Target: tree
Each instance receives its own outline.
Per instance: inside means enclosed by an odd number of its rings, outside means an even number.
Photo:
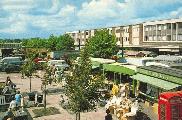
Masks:
[[[72,50],[74,47],[74,42],[73,38],[69,35],[67,34],[65,34],[58,37],[58,42],[56,46],[56,49],[59,50]]]
[[[53,35],[49,35],[51,36],[49,37],[47,42],[47,46],[51,51],[55,51],[56,50],[56,46],[58,42],[59,38],[58,40],[58,37],[57,37],[52,34]]]
[[[95,109],[96,103],[100,97],[98,90],[101,88],[102,88],[103,84],[104,77],[101,75],[92,76],[91,74],[92,64],[91,66],[91,61],[89,58],[90,55],[88,51],[88,46],[87,44],[81,52],[81,54],[80,63],[71,69],[71,75],[67,75],[66,78],[66,82],[67,84],[65,85],[66,93],[69,99],[69,106],[70,110],[76,113],[76,120],[80,120],[80,112],[91,110]]]
[[[46,65],[48,64],[44,65],[44,67],[43,67],[45,71],[45,72],[42,79],[42,86],[44,86],[43,90],[42,88],[44,95],[44,107],[46,110],[46,105],[47,101],[46,103],[47,90],[46,86],[49,84],[47,83],[52,83],[53,79],[51,76],[51,70],[49,66]],[[51,81],[52,82],[50,82],[50,81]]]
[[[47,39],[35,38],[30,38],[32,39],[27,39],[22,41],[22,45],[27,48],[48,48],[47,43]]]
[[[90,52],[93,56],[94,57],[109,58],[111,58],[112,55],[116,54],[117,50],[116,39],[114,35],[109,34],[109,30],[103,29],[105,30],[102,30],[96,31],[95,36],[91,37],[89,40],[89,48]]]
[[[31,91],[31,79],[33,75],[33,73],[34,73],[36,69],[35,68],[35,64],[32,59],[29,58],[27,62],[26,60],[26,62],[22,67],[22,71],[21,69],[22,75],[23,75],[27,76],[30,80],[30,93]]]

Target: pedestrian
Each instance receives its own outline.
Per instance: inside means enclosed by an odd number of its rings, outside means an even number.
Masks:
[[[9,86],[8,85],[9,81],[11,81],[10,77],[8,75],[5,82],[5,85]]]
[[[20,106],[22,95],[21,96],[20,91],[17,91],[16,95],[15,96],[16,103],[18,107]]]
[[[16,100],[14,98],[10,103],[9,108],[13,110],[17,107]]]
[[[23,113],[24,111],[24,97],[22,96],[20,101],[21,105],[20,103],[22,110]]]
[[[106,111],[107,115],[105,116],[105,120],[112,120],[112,115],[110,114],[110,110],[108,108]]]
[[[16,86],[11,80],[9,76],[8,76],[5,82],[5,85],[11,87],[13,90]]]

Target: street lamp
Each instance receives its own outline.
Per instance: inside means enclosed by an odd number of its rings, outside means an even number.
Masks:
[[[123,45],[124,47],[123,43],[123,39],[121,34],[122,28],[120,25],[120,39],[122,46],[122,59],[124,56],[124,52]]]
[[[81,43],[80,39],[81,39],[80,29],[78,33],[79,33],[78,37],[79,36],[78,40],[79,44],[78,42],[79,46],[79,52],[81,48],[80,49],[81,44],[80,41]]]

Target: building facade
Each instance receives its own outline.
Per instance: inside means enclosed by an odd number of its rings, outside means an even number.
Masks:
[[[170,19],[172,20],[167,20],[155,21],[147,22],[143,23],[143,42],[142,46],[145,47],[159,48],[159,52],[179,52],[181,51],[182,43],[182,19]]]
[[[117,45],[121,47],[138,48],[142,49],[141,48],[153,50],[164,53],[178,53],[178,54],[182,53],[182,19],[172,19],[168,20],[165,20],[151,21],[138,24],[122,26],[108,27],[109,33],[115,35],[117,40]],[[90,37],[94,36],[96,30],[100,30],[100,28],[98,29],[86,30],[71,32],[67,32],[75,41],[75,45],[79,45],[84,46],[86,42],[89,38]]]

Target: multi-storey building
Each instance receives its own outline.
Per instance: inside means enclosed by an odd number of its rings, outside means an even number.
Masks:
[[[182,19],[170,19],[172,20],[167,20],[155,21],[147,22],[143,23],[143,41],[142,46],[144,47],[148,47],[155,48],[159,49],[159,52],[180,52],[182,45]]]
[[[115,27],[113,34],[116,36],[117,44],[118,46],[122,47],[122,46],[126,47],[130,45],[131,39],[131,26],[127,25],[129,26],[119,26]]]
[[[132,25],[131,28],[132,32],[131,30],[131,36],[130,34],[131,38],[131,42],[130,43],[131,47],[141,47],[143,40],[143,24],[135,24],[137,25]]]
[[[66,34],[70,35],[74,40],[74,45],[77,46],[79,45],[79,38],[78,40],[79,36],[79,31],[75,31],[71,32],[66,32]]]
[[[79,31],[67,32],[65,33],[68,34],[74,39],[75,50],[76,49],[80,49],[78,48],[84,46],[86,42],[90,37],[94,36],[96,29],[92,29],[94,30],[84,30],[80,31],[79,29]]]
[[[182,19],[173,19],[169,20],[162,20],[146,22],[138,24],[132,25],[121,26],[111,27],[105,28],[109,30],[109,33],[115,35],[117,40],[117,45],[121,47],[140,48],[148,49],[153,50],[164,53],[166,52],[181,53],[182,53]],[[95,36],[94,35],[96,30],[99,30],[100,28],[98,29],[86,30],[80,31],[70,32],[66,32],[71,35],[75,41],[75,45],[81,45],[81,46],[85,45],[85,44],[89,37]]]

